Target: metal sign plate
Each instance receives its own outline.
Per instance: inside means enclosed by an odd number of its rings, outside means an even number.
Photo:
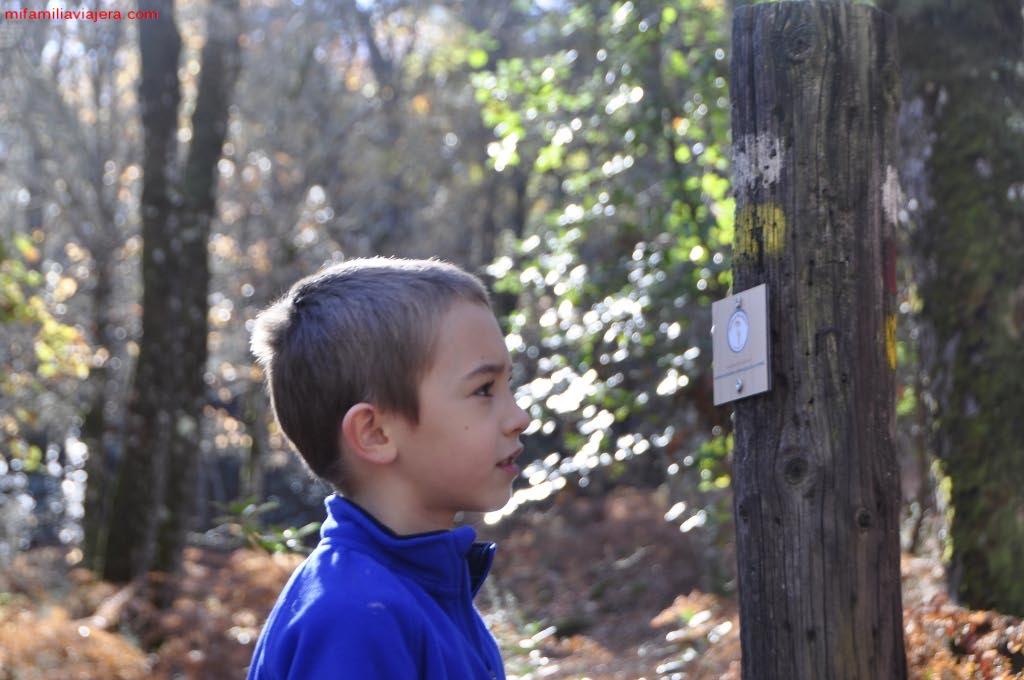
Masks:
[[[767,295],[767,284],[762,284],[713,303],[712,310],[714,404],[719,405],[765,392],[770,389],[770,370],[768,340],[769,335]]]

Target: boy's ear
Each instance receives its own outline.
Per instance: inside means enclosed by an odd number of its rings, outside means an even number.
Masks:
[[[393,461],[397,454],[397,449],[388,434],[385,416],[375,405],[365,402],[360,402],[351,407],[343,418],[339,432],[344,448],[360,459],[373,464],[387,464]]]

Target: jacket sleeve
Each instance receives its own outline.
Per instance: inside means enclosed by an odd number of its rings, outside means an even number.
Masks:
[[[392,680],[399,678],[413,680],[422,676],[421,633],[409,629],[409,617],[403,617],[398,608],[381,601],[361,603],[358,607],[346,608],[344,614],[326,611],[309,612],[299,627],[292,630],[294,647],[285,677],[289,680]]]

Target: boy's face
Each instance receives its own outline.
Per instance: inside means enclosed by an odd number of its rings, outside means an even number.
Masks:
[[[509,384],[511,364],[502,334],[490,308],[477,303],[457,301],[440,321],[432,365],[419,385],[419,422],[400,421],[395,430],[398,472],[403,482],[404,497],[399,501],[406,511],[432,528],[449,529],[455,514],[461,511],[482,512],[498,509],[509,500],[512,482],[519,471],[513,460],[523,450],[518,438],[531,419],[516,403]]]

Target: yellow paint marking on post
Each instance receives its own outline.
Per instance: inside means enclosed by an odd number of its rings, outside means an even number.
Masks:
[[[754,206],[747,205],[742,208],[736,218],[734,240],[734,258],[744,258],[757,259],[759,255],[759,240],[755,234],[756,222],[754,215]]]
[[[785,244],[786,226],[785,214],[779,205],[771,203],[766,204],[748,205],[743,207],[737,216],[734,250],[736,255],[757,258],[763,245],[764,254],[775,256],[782,252]]]
[[[885,334],[886,348],[889,364],[891,369],[895,370],[897,362],[897,318],[895,314],[887,314],[885,320]]]
[[[758,205],[758,220],[763,224],[764,234],[764,248],[767,255],[777,255],[781,253],[784,247],[786,232],[786,222],[784,213],[778,205],[772,204]]]

